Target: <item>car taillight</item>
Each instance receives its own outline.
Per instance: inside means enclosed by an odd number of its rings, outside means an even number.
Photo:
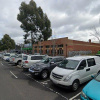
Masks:
[[[16,59],[12,58],[13,61]]]
[[[28,63],[28,61],[25,61],[25,63]]]

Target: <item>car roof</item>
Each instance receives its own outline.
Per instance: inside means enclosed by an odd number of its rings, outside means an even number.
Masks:
[[[51,57],[53,56],[47,56],[50,58],[64,58],[64,56],[55,56]]]
[[[81,61],[83,59],[96,58],[98,56],[75,56],[73,57],[69,57],[65,59],[68,59]]]

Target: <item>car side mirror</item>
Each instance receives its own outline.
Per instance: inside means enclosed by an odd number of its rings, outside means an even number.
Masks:
[[[91,75],[91,78],[94,79],[94,75]]]

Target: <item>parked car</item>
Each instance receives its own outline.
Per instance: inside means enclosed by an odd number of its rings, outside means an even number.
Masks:
[[[49,75],[52,70],[65,58],[63,57],[55,56],[57,57],[47,57],[42,60],[41,61],[36,63],[30,66],[32,67],[29,68],[29,72],[33,75],[32,76],[36,75],[34,76],[39,76],[43,79],[46,79]]]
[[[9,59],[9,62],[12,63],[13,63],[13,59],[14,60],[17,55],[18,57],[17,53],[16,55],[12,55]]]
[[[29,69],[31,67],[29,66],[35,63],[38,62],[44,58],[46,56],[44,55],[25,55],[23,56],[22,65],[23,69]]]
[[[81,98],[81,100],[100,100],[100,75],[99,73],[96,77],[93,76],[91,76],[95,78],[89,82],[83,89],[80,96]]]
[[[22,60],[24,55],[27,55],[25,54],[18,54],[18,55],[14,57],[12,63],[17,65],[21,65]]]
[[[71,87],[72,90],[75,91],[79,88],[79,85],[85,82],[90,80],[91,78],[92,73],[94,75],[100,72],[100,57],[94,56],[77,56],[75,57],[71,57],[67,58],[64,60],[55,68],[53,70],[51,73],[50,78],[53,83],[59,86],[65,87],[67,88]]]
[[[100,57],[100,54],[97,54],[95,55]]]
[[[2,58],[3,54],[4,53],[0,52],[0,58]]]
[[[3,55],[3,59],[5,60],[10,57],[10,53],[7,53]]]

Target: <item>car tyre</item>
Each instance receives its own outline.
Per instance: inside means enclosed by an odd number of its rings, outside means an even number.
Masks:
[[[21,65],[21,61],[19,61],[18,60],[17,65]]]
[[[41,78],[44,79],[46,79],[48,76],[48,71],[47,70],[43,70],[41,74]]]
[[[77,91],[79,87],[79,81],[77,80],[75,80],[72,85],[72,91]]]

